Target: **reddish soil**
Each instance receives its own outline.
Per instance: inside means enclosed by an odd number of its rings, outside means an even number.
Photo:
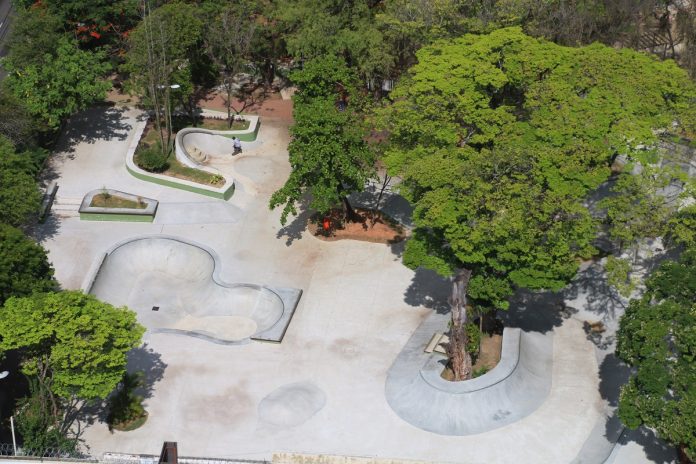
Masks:
[[[283,100],[279,93],[275,92],[269,92],[264,95],[260,93],[255,97],[256,101],[245,109],[244,113],[270,117],[275,117],[292,121],[292,100]],[[198,106],[212,110],[227,111],[223,92],[213,92],[209,93],[198,102]],[[234,99],[233,104],[234,108],[242,108],[242,103]]]
[[[346,239],[388,244],[399,242],[405,238],[407,233],[405,229],[387,219],[379,217],[373,217],[374,213],[371,211],[355,209],[359,216],[358,220],[354,222],[345,222],[343,219],[343,212],[339,210],[334,210],[325,218],[315,218],[309,222],[308,229],[316,238],[326,241],[334,241]],[[328,219],[329,230],[324,229],[325,219]]]

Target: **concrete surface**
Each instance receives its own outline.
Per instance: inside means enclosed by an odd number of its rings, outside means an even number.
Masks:
[[[48,250],[63,288],[79,288],[94,260],[117,243],[146,234],[164,234],[207,245],[221,255],[220,279],[226,282],[269,282],[276,286],[306,289],[282,344],[252,343],[229,347],[195,339],[152,333],[147,345],[132,351],[128,368],[145,372],[145,405],[150,415],[144,426],[132,432],[110,432],[98,414],[83,418],[85,444],[94,456],[106,451],[130,453],[158,452],[164,440],[177,440],[181,455],[229,458],[269,459],[274,453],[357,456],[437,462],[488,463],[568,463],[578,454],[605,411],[594,344],[588,340],[579,320],[561,317],[555,304],[534,296],[515,306],[508,325],[543,335],[554,334],[550,392],[541,406],[523,419],[492,431],[466,436],[444,436],[422,430],[401,419],[388,405],[384,392],[389,368],[425,317],[441,309],[450,288],[430,272],[408,270],[400,262],[401,247],[351,241],[322,242],[306,234],[304,224],[308,217],[304,213],[284,227],[279,226],[279,211],[267,211],[268,197],[283,184],[289,172],[287,120],[266,118],[256,142],[245,145],[244,156],[221,160],[214,167],[243,179],[229,203],[141,181],[126,173],[124,159],[139,112],[99,107],[74,117],[45,177],[57,179],[64,199],[77,198],[104,185],[158,199],[163,212],[171,204],[166,223],[85,223],[63,210],[60,216],[52,215],[35,233]],[[266,422],[258,405],[287,385],[313,385],[327,397],[324,406],[302,422],[288,420],[316,409],[317,397],[298,393],[298,404],[310,405],[286,413],[286,427]],[[233,215],[218,216],[219,204],[231,205]],[[263,161],[238,163],[246,157]],[[196,223],[186,219],[193,214],[201,221]]]
[[[137,312],[139,321],[151,332],[163,331],[168,333],[199,334],[222,341],[235,341],[274,331],[284,334],[286,327],[275,327],[283,321],[287,324],[291,318],[282,318],[286,311],[294,311],[298,301],[288,301],[288,308],[280,296],[268,287],[252,284],[231,284],[221,281],[218,275],[220,262],[215,252],[202,246],[179,239],[159,235],[132,239],[109,250],[97,270],[94,278],[87,278],[91,283],[86,290],[102,300],[118,306],[126,306]]]
[[[447,357],[436,353],[425,353],[424,349],[433,333],[445,331],[450,317],[446,314],[433,314],[420,325],[399,355],[388,373],[385,392],[388,403],[401,418],[421,429],[444,435],[471,435],[489,431],[518,421],[537,410],[547,398],[551,385],[553,344],[551,335],[523,332],[518,329],[505,329],[500,362],[492,371],[478,378],[465,382],[452,382],[442,379],[440,375],[446,365]]]

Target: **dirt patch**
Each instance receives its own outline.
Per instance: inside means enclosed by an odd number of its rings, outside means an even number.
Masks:
[[[248,106],[244,109],[243,113],[269,117],[275,117],[287,120],[292,120],[292,100],[283,100],[279,92],[257,92],[254,97],[254,103]],[[198,106],[208,109],[227,112],[227,108],[224,92],[211,91],[207,94],[198,102]],[[242,102],[233,99],[233,108],[242,108]]]
[[[308,230],[318,239],[326,241],[334,241],[346,239],[388,244],[396,243],[405,239],[407,235],[407,230],[399,224],[380,214],[370,210],[356,209],[357,217],[354,221],[345,222],[343,210],[332,210],[328,215],[320,217],[315,216],[308,222]]]

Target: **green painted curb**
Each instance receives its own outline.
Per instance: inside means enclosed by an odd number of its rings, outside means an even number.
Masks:
[[[215,134],[218,135],[222,135],[227,138],[231,138],[236,137],[242,141],[247,142],[252,142],[256,140],[261,124],[261,118],[259,117],[254,131],[249,133],[235,134],[236,133],[226,134]]]
[[[146,175],[133,170],[128,166],[126,166],[128,171],[135,177],[142,180],[169,187],[177,188],[183,190],[215,198],[227,200],[233,195],[235,187],[234,182],[225,192],[216,192],[181,183],[171,180],[163,179]]]
[[[139,215],[123,213],[79,213],[80,218],[81,220],[102,221],[110,221],[133,222],[145,222],[150,223],[154,221],[154,215]]]

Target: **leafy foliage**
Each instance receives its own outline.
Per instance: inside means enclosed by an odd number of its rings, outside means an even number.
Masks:
[[[696,249],[683,254],[678,262],[667,261],[647,281],[647,291],[641,299],[631,301],[627,310],[621,320],[618,334],[617,355],[637,370],[622,389],[619,406],[619,416],[626,425],[633,428],[643,425],[656,429],[661,437],[677,445],[682,445],[685,453],[692,460],[696,459],[696,418],[693,413],[696,407],[696,360],[694,356],[696,348]]]
[[[115,428],[120,429],[145,416],[146,412],[142,404],[143,397],[137,394],[136,390],[143,385],[143,376],[142,372],[131,373],[125,372],[123,377],[115,393],[108,399],[108,411],[107,422],[111,428]]]
[[[57,286],[53,276],[53,270],[48,260],[45,250],[23,234],[20,230],[5,224],[0,224],[0,305],[13,296],[21,297],[30,295],[34,292],[40,292],[54,290]]]
[[[150,172],[160,172],[164,171],[169,167],[168,158],[163,152],[158,142],[152,147],[145,147],[136,154],[136,158],[135,160],[138,166]]]
[[[74,40],[64,37],[58,40],[55,55],[45,54],[40,63],[33,63],[21,68],[16,66],[12,61],[8,61],[8,85],[17,98],[25,102],[29,113],[51,129],[56,129],[66,117],[96,101],[103,100],[110,85],[101,78],[111,67],[105,60],[105,53],[81,51]]]
[[[674,120],[686,126],[694,123],[690,118],[696,87],[679,67],[629,50],[614,50],[597,44],[581,48],[567,48],[524,35],[518,28],[505,28],[486,35],[467,35],[451,41],[442,41],[418,51],[418,63],[392,94],[393,102],[378,115],[389,134],[384,160],[391,173],[403,175],[402,191],[414,205],[415,231],[405,250],[404,263],[412,267],[423,265],[446,275],[461,267],[475,270],[468,293],[479,303],[504,309],[513,287],[559,290],[577,271],[578,257],[590,257],[596,226],[582,200],[608,178],[610,160],[618,153],[643,161],[650,157],[643,148],[657,141],[654,130],[671,126]]]
[[[0,216],[5,223],[15,226],[23,225],[29,216],[38,211],[41,197],[34,178],[36,168],[33,164],[33,159],[27,154],[17,154],[11,142],[0,135]]]
[[[90,400],[107,397],[120,381],[125,371],[127,352],[140,344],[144,328],[137,323],[135,313],[124,308],[117,308],[78,291],[66,291],[57,293],[43,293],[21,298],[13,297],[6,301],[0,321],[0,351],[21,349],[24,356],[22,370],[26,375],[37,377],[43,386],[50,384],[50,390],[60,398]]]
[[[16,416],[17,428],[22,438],[23,447],[31,450],[40,456],[47,450],[58,450],[69,453],[75,451],[77,444],[77,439],[68,437],[56,424],[49,409],[44,406],[50,402],[50,392],[43,388],[36,379],[30,379],[30,395],[19,402]]]
[[[356,79],[341,61],[332,57],[317,60],[292,76],[300,90],[295,98],[294,117],[295,123],[290,130],[292,138],[288,149],[292,171],[284,186],[270,197],[270,209],[283,206],[281,223],[285,223],[289,214],[297,214],[296,206],[307,193],[311,197],[310,208],[324,214],[344,200],[346,196],[355,191],[361,191],[370,175],[374,162],[374,156],[364,140],[365,132],[360,115],[356,112],[360,107],[359,99],[351,100],[343,111],[338,108],[339,101],[343,98],[342,94],[355,95],[352,83]]]

